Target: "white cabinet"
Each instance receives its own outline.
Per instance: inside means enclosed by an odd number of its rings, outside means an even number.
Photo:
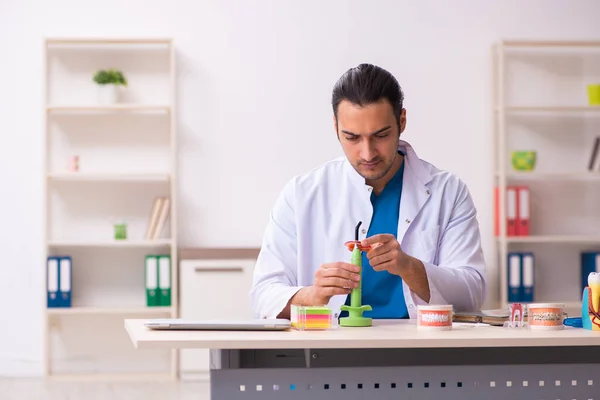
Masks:
[[[249,292],[251,288],[253,271],[256,259],[205,259],[191,260],[180,261],[180,318],[187,319],[248,319],[253,317],[251,311],[249,300]],[[209,350],[205,349],[181,349],[180,368],[182,379],[198,376],[204,378],[208,376],[209,368]]]

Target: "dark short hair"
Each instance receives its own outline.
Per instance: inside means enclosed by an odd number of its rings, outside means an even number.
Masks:
[[[386,70],[380,67],[370,64],[363,63],[345,72],[339,79],[334,86],[332,94],[332,105],[334,114],[337,121],[337,113],[339,104],[345,100],[362,107],[386,99],[391,105],[398,124],[400,124],[400,117],[403,107],[404,95],[398,82],[394,76]]]

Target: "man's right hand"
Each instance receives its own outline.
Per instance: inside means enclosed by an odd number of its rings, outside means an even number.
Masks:
[[[351,264],[343,262],[336,262],[324,264],[315,272],[315,280],[313,285],[305,288],[307,292],[304,301],[308,305],[326,305],[333,296],[338,295],[346,295],[350,293],[352,289],[358,286],[360,278],[359,274],[360,268]]]
[[[292,304],[307,306],[318,306],[327,305],[332,296],[339,295],[349,294],[353,288],[356,288],[360,279],[359,272],[360,268],[354,265],[343,262],[336,262],[324,264],[315,272],[315,283],[311,286],[307,286],[299,290],[288,302],[285,308],[279,313],[278,318],[290,319],[290,309]]]

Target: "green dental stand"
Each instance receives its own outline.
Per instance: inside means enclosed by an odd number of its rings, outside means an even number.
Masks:
[[[357,242],[356,242],[352,251],[351,260],[351,264],[360,267],[359,273],[360,279],[357,287],[352,289],[351,294],[351,301],[350,306],[342,305],[340,309],[343,311],[348,311],[348,316],[340,318],[340,326],[351,327],[368,327],[372,326],[372,318],[363,316],[363,312],[372,310],[371,305],[362,305],[362,255]],[[355,231],[355,240],[358,240],[358,231],[362,222],[359,222]]]

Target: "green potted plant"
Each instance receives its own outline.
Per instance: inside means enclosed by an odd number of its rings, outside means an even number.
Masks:
[[[94,75],[93,80],[98,86],[98,94],[99,102],[103,104],[113,104],[118,102],[119,96],[119,87],[126,87],[128,83],[125,77],[121,71],[114,69],[100,69]]]

